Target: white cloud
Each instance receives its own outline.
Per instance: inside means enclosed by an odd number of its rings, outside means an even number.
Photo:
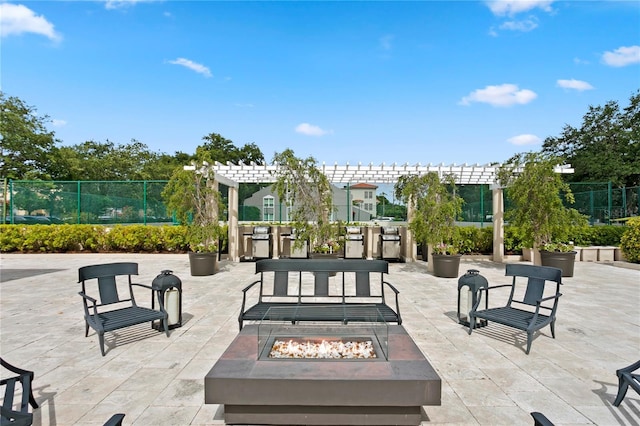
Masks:
[[[127,7],[132,6],[138,3],[148,2],[152,2],[157,0],[105,0],[105,8],[111,10],[117,9],[121,9]]]
[[[302,123],[295,127],[295,132],[302,134],[310,136],[320,136],[333,132],[324,130],[318,126],[307,123]]]
[[[66,125],[68,123],[64,120],[58,119],[52,119],[52,125],[55,127],[62,127]]]
[[[567,89],[572,89],[580,91],[588,90],[592,90],[594,87],[587,82],[573,79],[569,80],[559,79],[557,82],[557,86]]]
[[[538,136],[531,134],[523,134],[512,137],[507,140],[511,144],[519,146],[530,145],[534,145],[538,144],[542,141]]]
[[[531,31],[536,28],[537,28],[538,24],[536,18],[532,16],[525,20],[517,21],[506,21],[500,25],[500,29],[505,30],[517,31],[526,32]]]
[[[387,51],[392,49],[392,43],[394,39],[394,35],[385,35],[379,39],[379,42],[380,46],[383,50],[387,50]]]
[[[30,9],[23,5],[19,5],[8,3],[0,3],[0,35],[3,37],[11,35],[18,35],[24,33],[31,33],[43,35],[54,41],[58,41],[62,38],[60,34],[55,31],[53,24],[49,22],[42,16],[38,16]]]
[[[555,0],[493,0],[485,2],[493,14],[499,16],[504,16],[506,15],[511,16],[537,8],[544,10],[542,11],[551,12],[552,10],[551,5]]]
[[[635,46],[620,47],[612,52],[608,51],[603,54],[602,59],[604,63],[610,66],[616,67],[620,67],[636,63],[640,63],[640,46],[634,45]]]
[[[473,102],[486,103],[499,107],[505,107],[517,104],[526,104],[534,100],[537,96],[536,92],[526,89],[520,89],[516,84],[501,84],[503,85],[488,86],[483,89],[477,89],[461,99],[460,104],[465,105],[469,105]]]
[[[212,77],[211,71],[207,67],[203,65],[184,58],[178,58],[175,60],[169,61],[169,63],[177,65],[183,66],[194,71],[203,75],[206,77]]]

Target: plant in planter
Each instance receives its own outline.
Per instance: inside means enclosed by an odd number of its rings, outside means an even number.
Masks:
[[[274,189],[280,199],[284,201],[290,210],[289,217],[291,223],[292,231],[297,236],[292,248],[299,249],[308,241],[313,252],[329,252],[338,247],[338,228],[330,222],[331,215],[334,210],[331,185],[327,178],[316,166],[317,162],[313,157],[302,159],[298,158],[290,148],[275,155],[272,163],[276,165]]]
[[[506,187],[506,195],[513,205],[505,213],[505,219],[517,228],[523,245],[534,249],[534,263],[563,268],[563,276],[572,276],[576,252],[568,241],[573,227],[586,225],[587,221],[577,210],[565,207],[562,197],[569,203],[574,203],[574,198],[568,184],[563,181],[561,175],[554,170],[559,163],[559,158],[548,154],[530,152],[516,155],[498,169],[497,177],[500,183]],[[551,259],[555,256],[550,253],[558,253],[560,264]]]
[[[429,269],[433,271],[436,276],[447,277],[457,277],[460,257],[455,239],[455,220],[462,210],[463,199],[457,195],[455,187],[455,175],[446,175],[441,178],[437,172],[430,172],[421,176],[415,175],[401,176],[394,188],[396,197],[407,204],[408,211],[412,212],[408,228],[413,234],[416,241],[431,250],[429,254]]]
[[[220,227],[218,219],[218,207],[220,203],[220,196],[214,185],[214,176],[207,163],[198,165],[194,164],[189,170],[181,169],[176,169],[162,192],[162,196],[169,212],[175,215],[180,224],[187,227],[186,242],[190,251],[189,256],[192,275],[214,275],[217,265],[218,241],[220,234]]]

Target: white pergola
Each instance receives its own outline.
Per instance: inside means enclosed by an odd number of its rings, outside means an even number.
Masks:
[[[482,165],[431,164],[425,165],[396,164],[364,165],[360,163],[353,165],[348,164],[342,165],[337,164],[329,165],[322,163],[318,167],[331,183],[339,184],[362,183],[395,184],[402,175],[421,175],[431,172],[436,172],[441,176],[453,174],[458,185],[478,185],[487,184],[491,186],[493,205],[493,260],[501,263],[504,259],[504,204],[502,187],[497,183],[496,174],[501,165],[497,163]],[[232,260],[238,261],[238,210],[239,206],[238,193],[238,183],[268,183],[275,182],[275,172],[278,166],[273,165],[217,163],[204,166],[215,173],[215,181],[229,187],[229,255]],[[557,173],[574,173],[570,165],[560,165],[555,168]],[[405,259],[415,260],[414,250],[405,252]],[[413,239],[407,229],[406,246],[413,246]]]

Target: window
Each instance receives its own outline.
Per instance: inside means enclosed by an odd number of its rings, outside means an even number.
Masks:
[[[274,197],[270,195],[263,197],[262,220],[265,221],[275,221]]]

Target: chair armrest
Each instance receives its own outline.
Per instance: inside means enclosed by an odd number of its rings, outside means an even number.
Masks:
[[[9,370],[14,373],[21,375],[29,375],[33,380],[33,375],[34,375],[33,371],[27,370],[14,366],[6,361],[2,358],[0,356],[0,365],[8,370]]]
[[[386,281],[383,281],[383,284],[385,284],[389,287],[390,287],[393,292],[397,295],[399,294],[399,291],[390,283]]]
[[[558,299],[561,295],[562,297],[562,293],[558,293],[558,294],[540,299],[536,302],[538,305],[543,302],[546,301],[554,299]]]
[[[86,304],[88,300],[91,304],[94,312],[94,316],[98,314],[97,305],[97,300],[87,295],[83,292],[78,292],[78,293],[83,299],[83,303],[86,316],[90,315],[89,312],[90,307]]]
[[[260,280],[257,280],[250,284],[241,291],[244,293],[246,293],[250,288],[259,283],[260,283]]]
[[[150,286],[145,284],[137,283],[131,283],[132,286],[137,286],[146,288],[150,290],[152,290],[154,289]]]
[[[638,361],[629,366],[619,369],[615,372],[618,374],[625,373],[630,373],[638,369],[640,369],[640,360],[638,360]]]
[[[83,292],[79,292],[77,293],[85,299],[91,302],[94,306],[97,304],[97,300],[87,295]]]
[[[261,280],[257,280],[250,284],[242,290],[243,294],[241,309],[240,314],[241,316],[245,312],[245,308],[246,302],[247,291],[251,289],[254,286],[259,283],[261,283]]]

